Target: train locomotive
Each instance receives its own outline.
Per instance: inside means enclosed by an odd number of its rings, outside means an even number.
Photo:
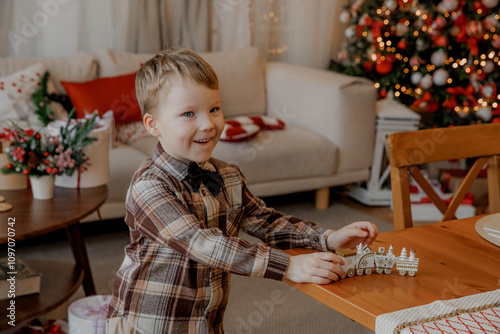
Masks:
[[[402,277],[407,274],[410,276],[414,276],[418,269],[419,258],[415,258],[415,249],[410,249],[410,256],[407,256],[406,248],[403,248],[400,257],[395,257],[392,244],[386,254],[385,251],[385,247],[379,247],[379,251],[375,252],[371,251],[370,246],[359,244],[356,248],[356,250],[344,249],[336,251],[336,254],[344,260],[344,265],[339,265],[344,271],[342,278],[348,277],[352,277],[356,274],[360,276],[364,274],[369,275],[375,271],[380,274],[390,274],[395,264],[397,269],[397,270]]]

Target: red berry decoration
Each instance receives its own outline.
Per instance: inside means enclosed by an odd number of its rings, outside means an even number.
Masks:
[[[30,171],[29,169],[24,169],[23,172],[24,175],[28,175]]]
[[[9,163],[5,166],[9,169],[13,169],[13,165],[10,163]]]

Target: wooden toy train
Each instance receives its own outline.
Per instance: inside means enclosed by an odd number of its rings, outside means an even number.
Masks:
[[[356,274],[360,276],[364,274],[368,275],[372,274],[373,270],[380,274],[390,274],[395,264],[398,271],[401,276],[408,274],[410,276],[414,276],[418,269],[419,259],[415,257],[415,250],[411,248],[409,258],[407,255],[406,248],[403,248],[400,257],[394,256],[392,244],[390,247],[387,254],[385,252],[385,247],[379,247],[378,252],[373,252],[367,245],[363,247],[362,244],[358,244],[357,249],[358,250],[344,249],[336,251],[336,254],[344,260],[344,265],[340,265],[345,274],[342,278],[348,277],[352,277]]]

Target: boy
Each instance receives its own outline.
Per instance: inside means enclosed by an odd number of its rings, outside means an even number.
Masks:
[[[146,62],[136,75],[137,96],[143,115],[143,122],[148,132],[159,139],[153,158],[145,161],[133,176],[127,195],[125,220],[130,229],[131,242],[125,249],[125,259],[117,274],[107,320],[107,333],[223,333],[223,315],[228,299],[230,274],[236,274],[281,280],[286,278],[296,282],[309,282],[325,284],[338,280],[343,273],[339,265],[343,261],[328,249],[354,248],[358,243],[371,244],[377,235],[377,228],[369,222],[355,222],[337,231],[323,229],[310,222],[276,212],[248,190],[244,176],[238,168],[210,157],[224,127],[217,77],[211,66],[195,53],[183,48],[163,50]],[[291,256],[275,248],[287,249],[297,247],[310,247],[324,252],[297,256]],[[238,237],[239,228],[265,242],[252,245]]]

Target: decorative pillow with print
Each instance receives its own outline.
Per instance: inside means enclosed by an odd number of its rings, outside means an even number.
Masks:
[[[277,118],[260,115],[254,116],[241,116],[227,119],[225,122],[225,127],[220,139],[221,141],[236,142],[246,141],[253,138],[262,130],[280,130],[285,128],[286,124],[281,120]]]
[[[24,129],[40,130],[43,126],[36,113],[36,107],[32,99],[32,95],[38,90],[41,84],[40,80],[46,69],[42,63],[38,63],[18,72],[5,77],[0,77],[0,132],[5,127],[9,127],[14,122]]]
[[[132,122],[126,123],[116,124],[116,135],[115,139],[123,144],[127,144],[144,138],[151,137],[151,136],[144,126],[142,121],[138,121],[136,122]]]

